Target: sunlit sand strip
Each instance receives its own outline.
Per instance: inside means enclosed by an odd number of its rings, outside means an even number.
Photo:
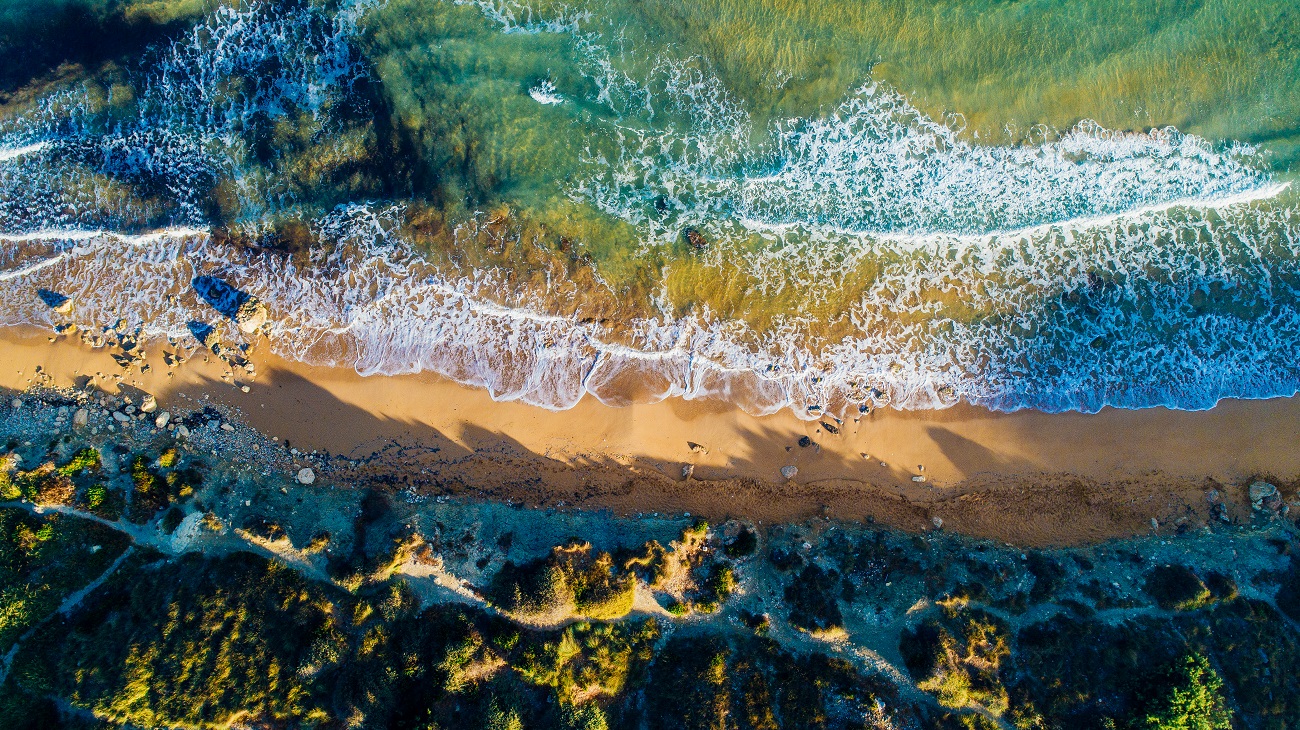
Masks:
[[[49,142],[39,142],[21,147],[6,149],[0,149],[0,163],[6,162],[28,155],[37,153],[45,149],[49,146]]]
[[[1243,191],[1232,195],[1214,198],[1182,198],[1117,213],[1045,223],[1025,228],[974,234],[957,234],[940,232],[911,234],[901,233],[885,233],[795,222],[785,223],[770,223],[750,218],[741,218],[737,221],[747,229],[759,233],[782,233],[794,230],[802,230],[830,236],[853,238],[869,238],[884,243],[894,244],[906,249],[916,249],[940,240],[966,245],[971,245],[998,239],[1032,238],[1056,230],[1085,230],[1138,219],[1150,215],[1178,208],[1213,210],[1276,198],[1291,187],[1289,181]]]

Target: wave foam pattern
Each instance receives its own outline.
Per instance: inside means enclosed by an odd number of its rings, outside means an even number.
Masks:
[[[1037,144],[977,145],[960,138],[961,130],[929,119],[897,93],[873,83],[863,86],[825,118],[782,119],[760,136],[746,112],[698,62],[662,60],[646,82],[617,103],[602,89],[611,111],[658,107],[689,112],[689,124],[656,129],[621,123],[610,130],[620,151],[616,160],[588,150],[589,177],[573,186],[575,195],[643,229],[656,240],[670,240],[687,226],[723,232],[718,222],[738,221],[752,231],[817,231],[876,236],[979,235],[1109,215],[1186,199],[1213,200],[1269,187],[1268,176],[1250,165],[1255,150],[1242,144],[1219,149],[1200,138],[1169,128],[1138,134],[1113,132],[1086,121],[1057,138]],[[595,80],[607,63],[597,54],[583,65]],[[761,136],[771,142],[750,144]]]
[[[393,236],[383,218],[399,213],[357,207],[337,212],[317,225],[331,245],[300,268],[268,254],[210,246],[202,231],[185,230],[140,236],[89,233],[10,237],[0,267],[7,282],[0,296],[0,324],[51,324],[53,315],[35,292],[48,287],[74,299],[73,320],[85,324],[113,324],[121,318],[146,337],[186,337],[189,321],[215,317],[189,283],[199,275],[218,276],[268,303],[274,322],[270,337],[277,354],[308,362],[355,367],[362,374],[394,374],[429,370],[489,390],[494,397],[559,409],[572,407],[586,392],[614,405],[673,396],[726,398],[759,415],[790,407],[801,413],[848,412],[856,404],[890,402],[902,408],[942,407],[961,399],[999,409],[1094,410],[1105,405],[1207,407],[1221,398],[1293,395],[1300,380],[1292,345],[1300,334],[1300,217],[1293,209],[1247,206],[1211,213],[1183,209],[1084,231],[1057,228],[1037,237],[992,237],[979,247],[940,238],[886,265],[849,314],[859,335],[832,343],[810,341],[797,320],[762,333],[703,314],[682,319],[636,322],[628,345],[611,344],[608,331],[564,317],[486,303],[503,284],[492,272],[450,281]],[[860,259],[881,254],[874,244],[864,243],[835,269],[803,275],[832,285]],[[958,301],[979,315],[966,321],[936,315],[944,302]],[[756,254],[752,266],[793,270],[781,253]],[[236,329],[224,323],[226,340],[239,339]]]

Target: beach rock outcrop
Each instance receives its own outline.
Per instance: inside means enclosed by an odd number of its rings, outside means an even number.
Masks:
[[[268,318],[268,312],[266,307],[261,301],[254,297],[249,297],[240,304],[233,317],[236,324],[244,334],[252,334],[258,331],[266,322]]]
[[[1253,510],[1276,509],[1280,504],[1280,496],[1276,486],[1264,481],[1256,481],[1249,485],[1248,493]]]

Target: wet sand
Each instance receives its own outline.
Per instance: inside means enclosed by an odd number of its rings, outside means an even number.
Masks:
[[[933,529],[937,516],[945,529],[1022,544],[1072,544],[1151,531],[1154,517],[1161,532],[1199,525],[1209,517],[1208,490],[1220,491],[1236,519],[1250,519],[1245,487],[1254,478],[1269,478],[1291,499],[1300,476],[1300,398],[1224,402],[1208,412],[1106,410],[1097,414],[994,413],[969,406],[926,412],[879,411],[841,425],[837,434],[787,413],[755,418],[723,402],[670,400],[615,409],[588,397],[572,410],[555,412],[517,403],[494,403],[487,393],[430,375],[363,377],[348,369],[305,366],[270,356],[264,343],[250,353],[258,375],[238,371],[231,382],[223,382],[224,363],[200,349],[181,367],[168,368],[156,346],[147,354],[148,372],[120,367],[111,356],[121,352],[34,330],[0,331],[0,387],[22,390],[38,382],[117,389],[116,373],[125,373],[121,386],[155,393],[163,407],[178,412],[208,401],[234,410],[240,420],[299,449],[320,449],[361,462],[346,478],[438,493],[491,497],[525,504],[637,513],[693,512],[716,520],[732,516],[778,522],[819,516],[878,521],[911,530]],[[779,474],[784,466],[798,467],[790,481]],[[797,445],[803,435],[814,445]]]

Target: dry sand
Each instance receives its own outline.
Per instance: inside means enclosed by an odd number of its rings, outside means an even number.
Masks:
[[[235,409],[247,423],[300,449],[321,449],[362,462],[347,478],[451,494],[479,495],[531,505],[637,512],[681,513],[780,521],[822,516],[853,520],[874,519],[909,530],[931,529],[936,516],[946,529],[1022,544],[1072,544],[1151,531],[1154,517],[1162,532],[1203,523],[1209,514],[1208,490],[1218,489],[1238,519],[1250,519],[1245,487],[1253,478],[1269,478],[1291,499],[1300,476],[1300,398],[1224,402],[1208,412],[1106,410],[1098,414],[995,413],[966,406],[935,412],[878,411],[831,434],[817,422],[803,422],[789,413],[757,418],[721,402],[672,400],[612,409],[588,397],[571,411],[553,412],[519,403],[494,403],[486,392],[427,375],[363,378],[351,370],[305,366],[269,356],[264,345],[251,353],[259,375],[222,382],[223,364],[200,348],[184,366],[168,368],[158,348],[150,351],[148,372],[118,367],[112,351],[30,329],[0,332],[0,387],[24,389],[43,379],[60,386],[94,384],[115,391],[114,373],[126,373],[123,385],[149,391],[175,412],[208,401]],[[798,467],[794,480],[780,478],[783,466]],[[685,465],[694,465],[693,477],[682,478]],[[801,436],[809,436],[814,446],[799,447]]]

